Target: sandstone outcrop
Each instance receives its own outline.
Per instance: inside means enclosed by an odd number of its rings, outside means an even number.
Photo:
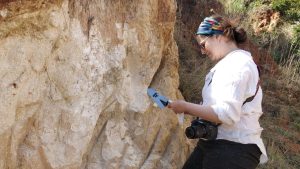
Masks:
[[[172,0],[148,0],[144,1],[136,0],[101,0],[97,1],[79,0],[55,0],[51,1],[41,0],[9,0],[0,2],[0,169],[75,169],[79,168],[96,169],[118,169],[141,168],[145,169],[164,168],[180,168],[185,160],[189,150],[183,131],[183,127],[178,124],[176,116],[168,109],[160,110],[152,106],[146,92],[149,86],[157,88],[163,94],[173,99],[181,97],[178,89],[178,55],[176,43],[173,38],[176,10],[176,2]]]

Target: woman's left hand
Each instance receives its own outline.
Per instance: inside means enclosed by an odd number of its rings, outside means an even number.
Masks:
[[[186,105],[187,102],[183,100],[178,100],[170,102],[169,101],[168,108],[169,108],[173,110],[176,114],[181,113],[187,113],[187,106],[186,108],[187,103]]]

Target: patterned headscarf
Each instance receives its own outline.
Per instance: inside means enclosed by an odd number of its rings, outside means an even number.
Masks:
[[[196,35],[210,35],[223,34],[223,29],[220,24],[220,21],[217,20],[211,17],[206,17],[203,22],[202,21],[197,31]]]

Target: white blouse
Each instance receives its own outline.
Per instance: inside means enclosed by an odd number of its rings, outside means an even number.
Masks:
[[[255,94],[257,85],[259,79],[259,75],[257,67],[253,60],[251,55],[249,52],[242,50],[236,50],[229,53],[214,66],[206,76],[205,83],[202,92],[203,101],[202,105],[211,106],[222,123],[218,128],[218,134],[217,139],[224,139],[245,144],[252,143],[257,145],[261,151],[260,163],[265,163],[268,159],[265,147],[261,138],[262,129],[259,123],[259,119],[263,112],[261,104],[262,100],[262,91],[260,87],[256,95],[252,101],[248,102],[243,105],[244,101]]]

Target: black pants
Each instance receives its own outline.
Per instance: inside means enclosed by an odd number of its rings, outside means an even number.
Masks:
[[[243,144],[225,140],[204,141],[200,139],[197,145],[192,153],[185,163],[182,169],[255,169],[259,162],[261,152],[256,144]]]

